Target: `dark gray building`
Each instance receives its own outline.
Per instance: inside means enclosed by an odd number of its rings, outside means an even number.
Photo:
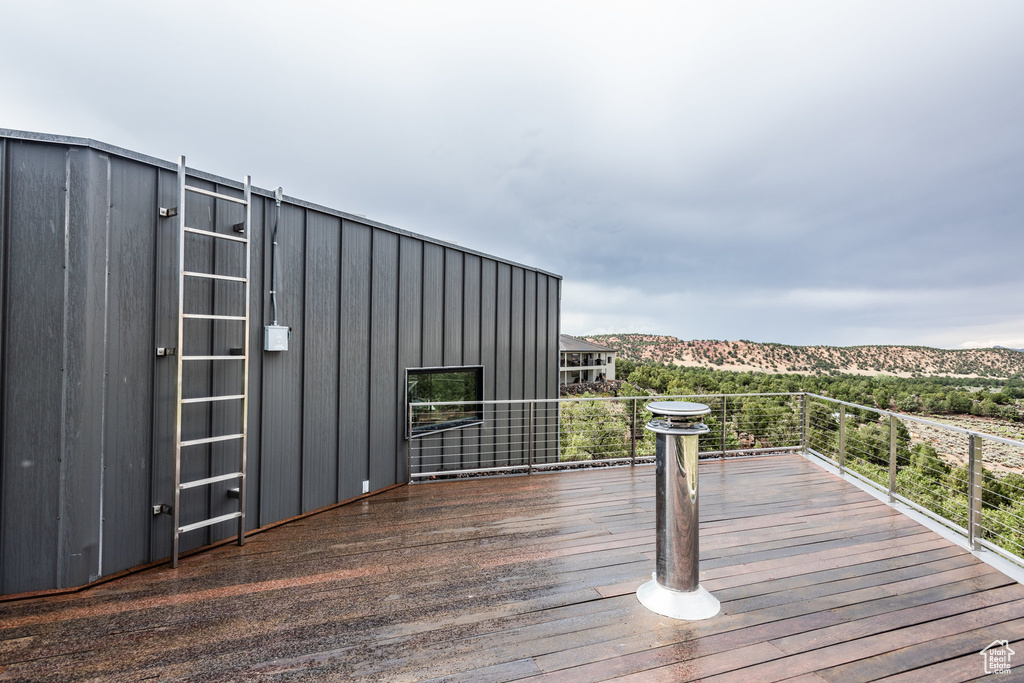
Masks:
[[[557,398],[560,277],[359,217],[255,188],[247,204],[244,184],[90,140],[0,130],[0,594],[75,587],[171,555],[176,488],[181,525],[203,522],[180,536],[182,552],[237,534],[237,513],[244,502],[246,529],[265,526],[407,481],[407,371],[419,368],[459,368],[477,379],[482,399]],[[242,453],[247,460],[244,480],[231,476]],[[184,311],[198,311],[179,330],[179,295]],[[264,351],[267,343],[287,343],[287,351]],[[281,329],[264,334],[275,315]]]

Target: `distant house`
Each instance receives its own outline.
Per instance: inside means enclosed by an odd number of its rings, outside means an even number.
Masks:
[[[615,380],[615,349],[561,333],[560,337],[559,370],[559,382],[563,385],[583,382]]]

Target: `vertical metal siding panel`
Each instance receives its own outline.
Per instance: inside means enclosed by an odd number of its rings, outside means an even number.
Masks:
[[[396,401],[396,374],[398,311],[398,264],[399,252],[398,235],[375,228],[372,241],[372,266],[370,370],[370,398],[369,485],[372,491],[397,483],[397,461],[399,454],[397,435],[402,418],[394,409]]]
[[[548,337],[550,347],[554,350],[558,348],[560,333],[561,279],[551,278],[549,288],[549,314]],[[558,382],[558,354],[553,352],[549,358],[549,373],[548,378],[550,395],[555,398],[559,395]]]
[[[157,169],[114,157],[112,163],[108,325],[105,447],[102,574],[106,575],[144,563],[148,560],[150,485],[150,451],[152,445],[153,348],[155,262],[156,234],[153,228],[157,221]]]
[[[463,325],[462,334],[463,362],[467,365],[475,365],[480,364],[480,349],[481,331],[480,327],[481,289],[481,257],[471,254],[465,254],[463,289],[463,311],[462,315]]]
[[[422,366],[421,350],[422,338],[422,285],[423,241],[405,236],[401,236],[399,246],[398,311],[398,374],[396,387],[398,410],[401,420],[397,430],[404,438],[407,427],[406,380],[405,370]],[[399,480],[409,480],[407,457],[400,465]],[[409,447],[408,440],[404,446]]]
[[[462,331],[463,337],[463,362],[467,365],[481,365],[480,350],[481,331],[480,326],[481,290],[481,257],[471,254],[464,254]],[[480,463],[480,427],[470,427],[462,431],[463,446],[462,463],[463,467],[472,468],[478,467]]]
[[[444,284],[444,341],[443,366],[459,366],[463,364],[463,335],[462,326],[463,304],[463,253],[457,250],[445,248]]]
[[[423,246],[423,274],[422,295],[423,299],[422,324],[423,331],[422,360],[424,367],[441,367],[444,361],[444,248],[438,245],[425,242]],[[432,456],[425,460],[424,464],[437,466],[441,461],[439,457],[443,442],[441,434],[421,437],[418,442],[423,452]]]
[[[548,354],[553,352],[549,349],[547,334],[547,291],[549,280],[548,276],[538,273],[536,277],[537,290],[535,294],[536,304],[535,320],[536,352],[535,369],[536,367],[536,398],[550,398],[547,388]],[[537,416],[536,423],[537,445],[535,449],[537,462],[551,462],[552,445],[550,427],[554,422],[552,414],[558,407],[547,404],[538,404],[535,410]]]
[[[558,354],[560,330],[560,292],[561,280],[556,278],[549,278],[548,297],[548,325],[547,330],[549,348],[551,352],[548,357],[549,368],[547,377],[549,396],[553,398],[558,397],[559,393],[558,384]],[[549,454],[549,458],[556,462],[560,456],[560,452],[558,448],[560,432],[560,417],[555,414],[555,424],[550,426],[553,433],[552,443],[555,449],[555,454]]]
[[[512,346],[511,342],[512,328],[511,289],[512,283],[511,266],[504,263],[497,263],[496,331],[496,345],[495,400],[506,401],[512,398],[511,390]],[[513,408],[510,404],[500,404],[495,411],[495,451],[496,461],[500,464],[511,464],[511,450],[509,446],[510,427]]]
[[[341,351],[340,390],[341,456],[339,470],[339,498],[343,500],[360,494],[363,480],[368,479],[367,462],[369,447],[369,361],[370,329],[371,227],[345,220],[343,224],[341,264]]]
[[[484,400],[495,400],[497,371],[496,354],[497,278],[497,264],[493,259],[481,259],[481,281],[480,286],[481,296],[480,319],[480,360],[484,368]],[[503,407],[485,409],[485,418],[489,427],[481,437],[480,448],[481,465],[492,464],[495,459],[493,430],[497,416],[503,413]]]
[[[61,546],[59,556],[59,586],[64,587],[81,585],[99,577],[101,545],[102,489],[102,470],[104,463],[104,438],[106,369],[107,279],[110,192],[109,181],[109,159],[93,150],[72,148],[69,153],[69,208],[66,261],[64,432],[61,509]]]
[[[423,301],[422,322],[423,330],[422,361],[424,367],[435,367],[442,366],[444,361],[443,347],[444,287],[444,247],[429,243],[423,243],[423,278],[422,293]]]
[[[11,141],[8,148],[10,163],[8,214],[4,379],[3,434],[2,550],[0,561],[3,594],[49,588],[58,586],[57,566],[61,430],[62,353],[63,345],[64,228],[66,148]]]
[[[213,313],[225,315],[245,315],[245,286],[239,282],[214,281],[213,286]],[[232,241],[218,240],[215,246],[215,273],[240,276],[245,274],[245,245]],[[221,361],[213,364],[211,382],[214,396],[241,393],[243,364],[238,361]],[[240,401],[214,402],[210,407],[213,434],[241,433],[242,429],[242,417]],[[237,321],[213,321],[213,349],[216,354],[230,354],[233,349],[245,348],[244,323]],[[241,443],[236,440],[211,445],[211,475],[239,472],[241,464]],[[228,495],[228,491],[241,485],[237,479],[214,483],[207,488],[211,516],[219,516],[238,511],[238,500]],[[245,207],[231,202],[218,201],[215,227],[218,233],[231,234],[234,226],[245,221]],[[210,527],[209,540],[213,541],[237,535],[237,522],[230,521]],[[233,187],[218,185],[215,191],[231,196],[241,197],[243,192]]]
[[[292,328],[288,350],[281,352],[264,352],[263,381],[262,441],[260,521],[265,524],[300,514],[302,483],[302,404],[303,352],[305,333],[303,317],[305,258],[304,209],[283,203],[281,208],[277,236],[277,285],[278,323]],[[270,207],[266,242],[267,252],[266,260],[271,258],[271,241],[276,207]]]
[[[339,319],[341,219],[307,210],[305,322],[303,418],[302,509],[306,512],[337,502],[338,456],[338,411]]]
[[[153,426],[150,499],[153,504],[171,505],[173,501],[174,471],[174,453],[176,358],[169,356],[155,359],[153,377]],[[152,256],[155,276],[151,295],[155,304],[153,327],[155,346],[174,348],[177,343],[177,277],[178,219],[173,217],[153,219],[156,239],[155,250]],[[162,514],[150,517],[150,561],[160,559],[170,555],[173,531],[173,519],[171,515]],[[176,172],[157,169],[157,206],[153,207],[154,213],[161,207],[178,207]]]
[[[523,268],[511,267],[511,294],[509,370],[510,374],[510,399],[524,399],[524,278]],[[510,414],[511,439],[510,452],[511,461],[517,464],[525,464],[527,455],[523,437],[526,427],[526,418],[522,404],[516,404]]]
[[[443,366],[459,366],[463,365],[462,354],[463,333],[462,328],[463,298],[463,252],[453,249],[445,248],[444,287],[444,311]],[[444,469],[459,469],[463,467],[461,446],[462,442],[463,430],[455,430],[442,434],[441,441]]]
[[[523,398],[527,399],[536,398],[537,362],[536,303],[537,272],[530,270],[525,270],[524,275],[523,357],[523,371],[522,375],[523,389]],[[534,409],[532,431],[530,420],[530,406],[524,406],[523,412],[524,438],[524,456],[529,460],[531,443],[536,448],[536,431],[538,415]],[[534,448],[534,458],[537,450]]]
[[[524,311],[523,334],[524,353],[523,358],[523,398],[537,398],[537,364],[538,356],[537,341],[538,337],[537,322],[537,284],[538,276],[535,271],[524,271]]]

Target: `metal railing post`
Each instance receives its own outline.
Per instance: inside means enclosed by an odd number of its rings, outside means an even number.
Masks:
[[[407,425],[407,442],[408,446],[407,451],[407,483],[411,484],[413,479],[412,465],[413,439],[413,407],[407,403],[408,416]]]
[[[971,548],[976,550],[980,548],[978,541],[981,532],[983,493],[983,470],[982,441],[980,436],[973,434],[969,434],[968,481],[968,542]]]
[[[890,421],[889,428],[890,432],[889,445],[889,473],[888,494],[890,503],[895,501],[894,493],[896,487],[897,465],[896,457],[897,453],[897,419],[895,415],[890,415]]]
[[[534,462],[535,420],[535,404],[532,400],[530,403],[529,418],[529,426],[528,449],[529,456],[528,465],[528,474],[532,475]]]
[[[803,391],[801,405],[802,417],[801,447],[805,454],[810,450],[809,436],[810,428],[809,430],[810,415],[808,403],[809,403],[809,397],[807,393]]]
[[[839,410],[839,434],[837,460],[840,474],[843,474],[845,465],[846,443],[846,406],[840,403]]]
[[[630,463],[631,467],[635,466],[637,445],[636,433],[637,429],[637,398],[632,398],[632,411],[631,434],[631,458]]]
[[[722,402],[722,414],[721,437],[721,444],[722,458],[724,459],[726,455],[726,436],[727,414],[727,398],[723,393]]]

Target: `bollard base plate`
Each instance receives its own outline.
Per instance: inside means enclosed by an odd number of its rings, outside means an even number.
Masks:
[[[640,603],[649,610],[666,617],[683,620],[700,620],[710,618],[718,614],[720,610],[720,602],[702,586],[691,592],[681,592],[664,587],[653,579],[639,587],[636,594]]]

